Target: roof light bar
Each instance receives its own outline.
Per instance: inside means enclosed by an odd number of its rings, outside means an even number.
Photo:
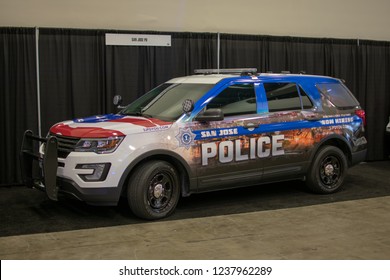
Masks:
[[[194,72],[196,74],[232,74],[249,75],[253,75],[257,73],[257,68],[231,68],[229,69],[195,69]]]

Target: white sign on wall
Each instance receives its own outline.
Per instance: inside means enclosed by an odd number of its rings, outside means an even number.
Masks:
[[[171,47],[171,35],[161,35],[139,34],[120,34],[106,33],[106,45],[115,46],[160,46]]]

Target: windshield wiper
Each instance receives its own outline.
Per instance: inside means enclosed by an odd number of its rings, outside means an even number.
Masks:
[[[141,116],[148,118],[153,118],[153,116],[151,115],[142,113]]]
[[[143,115],[139,112],[127,112],[125,113],[121,113],[122,115],[131,116],[139,116]]]
[[[139,112],[125,112],[127,113],[122,113],[123,115],[130,116],[137,116],[149,118],[153,118],[153,116],[151,115],[146,114]]]

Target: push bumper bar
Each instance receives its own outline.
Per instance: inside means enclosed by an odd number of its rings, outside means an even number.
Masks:
[[[34,136],[32,130],[28,130],[24,133],[20,155],[21,169],[23,182],[27,187],[36,188],[45,191],[49,199],[57,201],[58,199],[57,172],[58,163],[57,156],[57,148],[58,144],[56,136],[51,136],[47,138],[43,138],[38,136]],[[38,150],[41,143],[45,143],[44,153],[43,155],[38,152],[34,152],[37,148],[38,143]]]

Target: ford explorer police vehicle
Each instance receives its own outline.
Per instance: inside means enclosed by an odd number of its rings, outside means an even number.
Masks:
[[[180,197],[195,193],[298,179],[304,180],[309,190],[318,193],[332,193],[340,189],[349,167],[365,160],[367,144],[365,136],[365,112],[352,94],[341,80],[329,77],[297,74],[258,74],[256,69],[207,69],[196,70],[194,75],[175,78],[155,88],[116,113],[76,119],[62,122],[52,126],[46,138],[36,137],[31,130],[25,132],[21,153],[23,177],[26,185],[44,190],[50,199],[57,200],[60,194],[67,194],[93,205],[116,205],[122,195],[127,197],[130,208],[136,216],[146,219],[158,219],[170,215],[174,210]],[[35,146],[37,141],[42,142],[37,153]],[[118,105],[121,98],[117,96],[114,103]]]

